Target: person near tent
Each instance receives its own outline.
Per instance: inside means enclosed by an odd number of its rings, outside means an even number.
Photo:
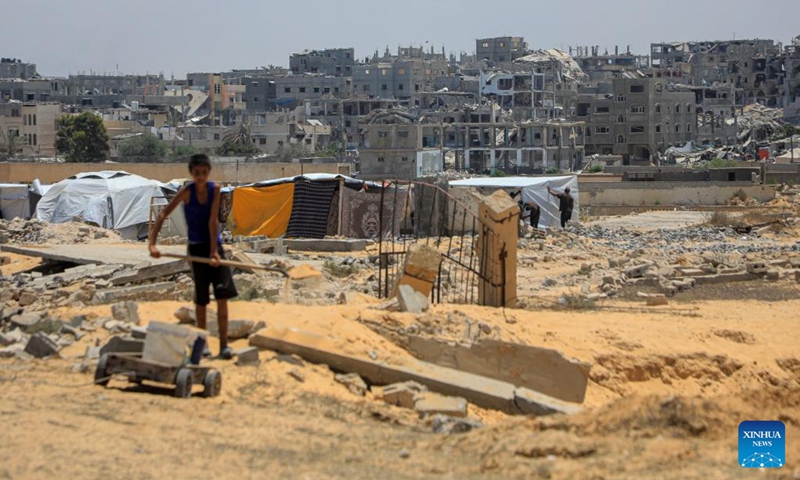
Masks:
[[[541,214],[541,210],[538,204],[532,201],[524,203],[523,214],[522,219],[529,218],[530,220],[530,226],[534,229],[538,229]]]
[[[221,189],[215,182],[208,180],[211,172],[211,162],[206,154],[196,154],[190,158],[189,169],[193,182],[182,188],[166,207],[158,215],[154,228],[149,237],[149,249],[151,257],[158,258],[162,255],[156,246],[157,237],[166,219],[179,205],[183,205],[188,231],[188,256],[211,258],[211,264],[192,262],[192,269],[195,286],[194,298],[197,326],[202,329],[206,329],[206,318],[207,306],[210,302],[209,287],[213,286],[217,307],[220,347],[219,357],[227,360],[232,358],[232,351],[228,345],[228,300],[237,296],[237,291],[229,267],[218,265],[224,254],[221,243],[219,218]],[[210,351],[206,345],[204,356],[210,356]]]
[[[562,194],[555,191],[548,185],[547,189],[550,194],[559,199],[559,209],[561,216],[561,227],[566,229],[567,223],[571,220],[574,204],[574,200],[570,194],[570,188],[566,188]]]

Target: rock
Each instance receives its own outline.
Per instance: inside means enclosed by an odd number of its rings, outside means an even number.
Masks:
[[[766,276],[767,280],[772,281],[778,281],[782,279],[783,277],[783,271],[778,269],[771,269],[766,272]]]
[[[251,320],[230,320],[228,328],[228,339],[231,340],[246,339],[253,333],[266,327],[266,323],[262,321],[257,323]],[[217,330],[218,332],[218,325]]]
[[[75,340],[79,340],[85,336],[85,334],[81,332],[77,329],[68,324],[62,323],[60,329],[60,333],[65,334],[69,334],[73,336]]]
[[[642,278],[650,267],[650,264],[641,264],[636,266],[625,269],[624,272],[627,278],[631,279],[636,278]]]
[[[398,293],[397,297],[400,311],[420,314],[429,309],[429,301],[427,297],[421,293],[416,291],[409,285],[400,285],[398,289]]]
[[[305,381],[305,376],[300,370],[296,368],[293,368],[287,372],[287,374],[296,380],[302,383]]]
[[[124,301],[112,305],[111,309],[113,318],[120,321],[139,325],[140,321],[138,313],[138,303],[134,301]]]
[[[399,383],[390,385],[376,391],[376,398],[384,401],[389,404],[410,409],[414,408],[416,396],[423,392],[429,391],[425,386],[413,381],[407,382]]]
[[[25,348],[22,344],[14,344],[6,347],[0,348],[0,358],[11,358],[18,357],[22,354],[24,354]]]
[[[368,387],[362,378],[357,373],[351,373],[349,374],[338,374],[334,376],[335,381],[346,386],[350,392],[361,397],[365,395]]]
[[[180,324],[195,324],[196,320],[194,308],[190,307],[182,306],[173,314],[178,319]]]
[[[15,344],[27,342],[28,337],[20,328],[16,328],[8,332],[4,333],[0,333],[0,346],[4,346],[3,347]]]
[[[492,334],[492,328],[489,324],[481,322],[479,325],[479,327],[483,334],[488,335]]]
[[[27,353],[37,358],[46,358],[57,354],[60,349],[59,345],[47,335],[41,332],[39,332],[32,336],[29,340],[24,350]]]
[[[236,361],[236,365],[241,366],[255,366],[260,364],[259,352],[256,347],[248,347],[240,349],[234,351],[233,354],[237,359]]]
[[[752,274],[767,274],[767,267],[766,263],[762,262],[747,262],[745,265],[747,273]]]
[[[110,339],[107,344],[103,346],[100,350],[101,355],[109,353],[143,353],[145,342],[144,340],[136,339],[130,336],[115,336]]]
[[[28,306],[36,302],[38,296],[33,292],[29,290],[24,290],[26,291],[21,292],[18,300],[18,304],[22,307]]]
[[[414,408],[420,415],[423,418],[431,415],[444,414],[452,417],[463,418],[467,416],[468,402],[463,398],[446,396],[430,392],[426,392],[417,395],[415,399]]]
[[[400,458],[405,459],[409,458],[410,456],[410,452],[406,449],[401,449],[399,453]]]
[[[434,415],[429,420],[432,429],[434,433],[445,434],[455,434],[468,432],[474,429],[484,427],[481,422],[465,418],[456,418],[444,415]]]
[[[30,312],[28,313],[23,313],[11,316],[10,321],[11,323],[26,332],[30,332],[36,329],[37,325],[43,320],[44,312]]]
[[[547,277],[543,280],[542,285],[544,287],[553,287],[557,285],[557,281],[555,279]]]

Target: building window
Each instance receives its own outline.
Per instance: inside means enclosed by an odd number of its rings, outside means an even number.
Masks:
[[[325,87],[324,89],[324,93],[327,94],[329,94],[331,91],[330,87]]]
[[[499,46],[502,48],[504,48],[506,46],[505,42],[500,42]]]
[[[662,131],[662,126],[659,124],[657,124],[655,128],[655,132],[657,133],[661,133]]]
[[[681,114],[681,106],[680,104],[676,104],[675,107],[675,112],[679,114],[680,112]]]
[[[380,162],[384,162],[385,160],[385,158],[383,157],[377,157],[377,161]]]
[[[610,111],[610,107],[608,106],[597,106],[595,110],[596,113],[600,114],[609,113]]]
[[[304,87],[299,87],[299,93],[304,93],[306,92],[306,88]]]
[[[397,73],[399,74],[397,75],[404,75],[406,74],[406,70],[404,68],[400,68]]]
[[[260,138],[259,140],[259,144],[262,145],[266,145],[266,138]]]
[[[388,70],[386,69],[382,69],[381,71],[381,75],[384,76],[386,76],[388,74]]]
[[[630,113],[635,114],[644,114],[645,112],[645,107],[642,105],[636,105],[631,107],[630,112]]]
[[[482,44],[482,48],[489,48],[489,43],[487,42],[483,42]]]
[[[626,123],[626,117],[621,115],[617,117],[616,122],[618,124],[622,124]]]
[[[661,93],[663,90],[663,85],[660,83],[656,83],[655,87],[655,91],[658,93]]]
[[[258,102],[258,97],[253,97],[253,102],[256,103]]]
[[[320,93],[320,88],[318,87],[314,87],[314,93]]]
[[[33,125],[36,126],[37,122],[37,116],[35,113],[33,116]]]
[[[388,89],[388,88],[387,84],[382,84],[381,89],[383,91],[387,91]]]
[[[644,93],[644,85],[631,85],[630,88],[630,93]]]
[[[218,133],[214,133],[214,137],[213,137],[215,141],[220,140],[220,134]]]
[[[607,126],[597,126],[595,129],[595,133],[598,134],[606,134],[610,133],[610,128]]]
[[[656,104],[655,107],[655,112],[658,114],[662,113],[661,104]]]
[[[680,133],[680,126],[681,125],[677,124],[675,126],[675,131],[676,133]]]
[[[28,115],[23,115],[23,126],[27,126],[28,124]]]
[[[404,84],[399,84],[398,86],[398,90],[403,91],[404,89]]]
[[[285,87],[284,92],[287,93],[291,93],[291,87]]]
[[[305,139],[306,146],[307,145],[311,145],[312,141],[312,139],[308,138],[309,139]]]
[[[625,139],[623,135],[618,135],[616,143],[619,144],[623,144],[625,143]]]
[[[402,161],[405,162],[409,161],[408,160],[408,157],[404,157],[406,156],[402,157]]]
[[[338,93],[340,92],[340,88],[339,87],[335,87],[334,89],[334,93]]]
[[[692,130],[692,128],[691,124],[687,124],[686,129],[686,131],[690,133]]]
[[[616,102],[626,102],[627,100],[626,96],[621,94],[618,94],[616,97]]]
[[[38,142],[37,135],[38,134],[33,134],[33,145],[36,146]]]
[[[689,114],[691,113],[692,109],[692,105],[688,103],[686,105],[686,113]]]
[[[633,134],[640,134],[645,133],[645,127],[643,126],[631,126],[630,129],[630,133]]]
[[[407,131],[402,131],[398,132],[398,137],[401,138],[408,138],[409,136],[409,132]]]
[[[370,86],[365,84],[364,86],[363,84],[363,91],[365,92],[369,92],[370,90]]]
[[[419,92],[418,91],[420,90],[420,86],[419,84],[415,84],[415,91]]]

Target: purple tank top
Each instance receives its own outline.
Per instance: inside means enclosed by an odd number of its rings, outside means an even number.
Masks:
[[[192,244],[210,244],[210,239],[209,224],[214,197],[216,193],[216,184],[210,181],[206,183],[208,192],[206,203],[202,204],[199,202],[196,193],[196,186],[193,182],[187,186],[190,196],[189,201],[183,205],[185,217],[188,229],[188,241]],[[220,232],[217,232],[217,243],[221,244]]]

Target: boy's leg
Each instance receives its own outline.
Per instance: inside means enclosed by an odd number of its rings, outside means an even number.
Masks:
[[[228,307],[228,303],[227,299],[217,299],[218,317],[219,336],[220,344],[220,349],[221,355],[228,345],[228,325],[229,321]]]
[[[196,324],[198,328],[205,330],[207,323],[207,306],[203,305],[195,304],[196,320]]]

